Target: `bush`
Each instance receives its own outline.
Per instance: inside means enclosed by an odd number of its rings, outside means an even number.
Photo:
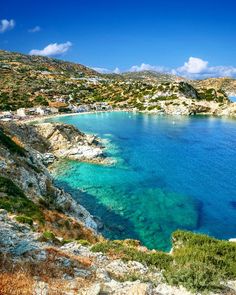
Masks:
[[[15,143],[10,137],[6,135],[2,129],[0,127],[0,140],[1,144],[3,144],[10,152],[18,154],[20,156],[25,156],[26,152],[25,149]]]
[[[58,242],[60,243],[58,239],[55,236],[53,232],[49,231],[45,231],[45,233],[44,231],[40,237],[39,236],[39,241],[42,242],[51,242],[53,243]]]
[[[33,219],[29,217],[22,215],[18,216],[17,215],[15,219],[17,219],[15,220],[21,223],[28,224],[31,226],[33,226]]]
[[[27,198],[21,189],[13,183],[10,179],[0,176],[0,192],[5,193],[0,198],[0,208],[7,210],[9,212],[23,215],[34,220],[37,220],[42,223],[44,222],[44,216],[43,214],[37,205]]]
[[[181,285],[194,292],[203,292],[211,290],[218,290],[222,288],[222,282],[236,278],[236,244],[225,241],[218,240],[204,235],[195,234],[191,232],[181,231],[176,231],[173,235],[173,243],[174,249],[171,255],[161,252],[140,251],[137,245],[128,244],[124,241],[106,241],[95,244],[91,249],[92,251],[105,253],[109,255],[115,256],[124,260],[134,260],[142,263],[148,266],[153,266],[163,271],[164,277],[167,283],[180,286]]]
[[[150,251],[145,252],[138,250],[137,246],[133,246],[128,244],[124,241],[103,241],[105,242],[98,243],[93,246],[92,246],[91,250],[94,252],[100,252],[118,256],[120,258],[121,258],[126,261],[130,260],[134,260],[142,263],[148,266],[154,266],[160,269],[167,269],[172,261],[172,257],[168,254],[163,252],[148,252]]]
[[[221,289],[221,282],[236,278],[236,244],[225,241],[218,240],[204,235],[195,234],[191,232],[178,231],[173,234],[173,239],[174,249],[173,253],[174,263],[166,270],[164,274],[168,283],[185,286],[187,289],[197,291]]]
[[[92,244],[88,241],[84,239],[80,239],[75,241],[77,242],[77,243],[83,246],[88,246]]]

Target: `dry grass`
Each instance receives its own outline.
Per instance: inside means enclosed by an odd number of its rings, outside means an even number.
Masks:
[[[0,273],[0,295],[32,295],[33,293],[33,288],[34,282],[33,278],[27,275],[26,273],[18,271],[19,272],[11,273]]]
[[[13,257],[8,254],[4,254],[0,253],[0,295],[32,295],[37,281],[45,282],[47,285],[48,294],[55,295],[65,294],[66,291],[71,291],[78,295],[78,291],[91,284],[94,280],[93,274],[87,278],[75,278],[71,286],[70,282],[63,279],[64,274],[74,277],[74,268],[86,269],[92,265],[92,259],[82,257],[63,252],[56,248],[52,247],[45,248],[47,255],[46,260],[42,261],[32,260],[23,258],[19,261],[14,260]],[[64,266],[59,262],[63,259],[70,259],[70,265]]]
[[[44,210],[45,223],[43,227],[42,225],[40,231],[51,231],[57,236],[61,237],[65,239],[84,239],[90,242],[90,243],[94,243],[98,241],[98,237],[89,229],[87,228],[81,223],[72,218],[70,218],[64,214],[54,210]]]
[[[24,148],[24,144],[22,143],[18,137],[14,136],[12,137],[11,138],[11,139],[14,143],[23,148]]]

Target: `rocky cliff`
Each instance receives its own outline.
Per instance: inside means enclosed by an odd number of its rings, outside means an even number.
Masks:
[[[179,231],[173,234],[173,248],[170,254],[147,249],[134,240],[112,241],[106,240],[98,234],[96,222],[87,210],[74,201],[72,197],[67,193],[55,186],[47,167],[51,163],[60,157],[86,161],[93,161],[98,158],[100,164],[105,159],[102,146],[99,139],[93,136],[88,136],[71,126],[62,124],[53,124],[31,125],[7,123],[0,125],[0,294],[7,295],[56,294],[81,294],[94,295],[98,294],[135,295],[166,295],[170,294],[177,295],[204,294],[209,291],[213,294],[236,294],[236,243],[218,240],[205,236]]]

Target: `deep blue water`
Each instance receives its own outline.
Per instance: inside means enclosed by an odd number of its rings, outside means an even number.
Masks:
[[[170,249],[170,234],[177,229],[186,229],[207,234],[224,239],[236,237],[236,121],[209,117],[173,117],[116,112],[62,117],[46,120],[73,124],[84,132],[95,133],[107,141],[108,148],[107,153],[117,160],[117,164],[111,167],[68,161],[62,161],[56,171],[56,182],[67,190],[94,215],[100,217],[104,224],[103,235],[112,238],[136,238],[141,240],[143,244],[151,248],[166,250]]]

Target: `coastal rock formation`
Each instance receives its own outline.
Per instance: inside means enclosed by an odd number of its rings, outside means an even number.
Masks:
[[[54,155],[59,158],[66,158],[74,160],[94,162],[95,163],[108,163],[107,159],[104,156],[103,152],[104,148],[101,143],[100,139],[93,135],[88,135],[81,132],[73,126],[71,125],[51,123],[44,123],[33,126],[41,137],[46,141],[49,151]]]
[[[54,155],[50,155],[43,153],[48,150],[49,146],[48,142],[39,134],[34,126],[10,124],[1,124],[0,129],[0,176],[12,180],[25,193],[26,197],[34,202],[47,204],[54,208],[61,208],[62,211],[74,217],[79,221],[83,222],[86,226],[95,230],[97,229],[97,225],[88,211],[77,203],[70,195],[54,185],[52,177],[46,167],[45,162],[52,161]]]
[[[171,253],[164,253],[141,246],[139,241],[129,239],[112,241],[98,235],[96,222],[86,209],[81,206],[67,193],[55,186],[52,178],[46,166],[55,159],[54,153],[61,145],[66,149],[82,144],[97,148],[96,139],[87,136],[67,125],[46,125],[42,127],[29,125],[1,124],[0,131],[0,293],[4,295],[60,294],[71,295],[92,295],[96,294],[119,295],[170,295],[177,295],[204,294],[205,290],[211,289],[221,291],[212,294],[235,294],[235,263],[236,243],[221,241],[202,235],[178,231],[173,234],[173,248]],[[189,290],[196,290],[192,294]]]
[[[33,232],[31,226],[17,222],[14,215],[9,214],[4,210],[0,210],[0,261],[5,263],[0,265],[0,283],[2,294],[17,294],[11,286],[21,288],[21,294],[46,294],[97,295],[101,294],[114,295],[134,295],[138,294],[143,295],[190,295],[197,294],[186,290],[183,286],[178,287],[169,285],[165,282],[163,272],[156,266],[148,267],[142,263],[133,260],[123,261],[113,255],[106,255],[100,252],[94,251],[93,246],[84,244],[84,241],[63,241],[51,234],[42,234],[38,232]],[[235,280],[228,283],[229,293],[216,293],[211,292],[210,295],[219,294],[234,294]],[[7,280],[11,279],[11,284],[6,284]],[[132,245],[129,251],[135,250]],[[12,278],[10,274],[14,268]],[[146,249],[144,253],[149,253]],[[21,284],[23,280],[26,284]],[[199,295],[203,293],[198,292]]]

